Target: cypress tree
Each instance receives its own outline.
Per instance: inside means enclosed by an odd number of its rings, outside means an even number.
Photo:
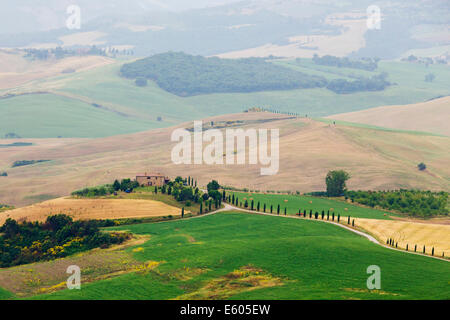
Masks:
[[[226,199],[226,193],[224,189],[223,191],[223,197],[222,198],[224,202]]]
[[[158,189],[156,185],[155,187],[155,194],[159,193],[158,192]]]
[[[273,205],[271,205],[270,208],[270,212],[272,215],[273,211]]]
[[[396,249],[398,246],[398,242],[396,242],[395,245]]]
[[[332,214],[332,221],[334,221],[335,217],[334,211]]]
[[[200,205],[199,214],[202,214],[203,212],[203,202],[200,202]]]
[[[309,215],[310,220],[312,217],[312,210],[310,210]]]
[[[432,249],[432,253],[431,253],[433,257],[434,255],[434,246]]]
[[[280,206],[278,203],[277,209],[277,213],[279,216],[280,212]]]
[[[253,212],[254,208],[254,200],[252,200],[251,203],[251,209]]]
[[[232,198],[232,203],[234,206],[235,202],[235,196],[233,193]]]
[[[257,206],[257,210],[259,213],[260,209],[260,203],[258,200]]]
[[[184,207],[182,209],[181,216],[183,219],[184,215]]]
[[[409,247],[408,243],[406,246],[406,251],[408,251]]]
[[[188,180],[188,185],[191,185],[191,178],[189,175]]]
[[[318,212],[315,212],[315,219],[318,219]]]
[[[327,213],[327,220],[329,220],[329,210]]]
[[[350,216],[348,216],[348,224],[350,224]]]
[[[213,201],[209,200],[208,209],[208,211],[211,211],[212,207],[212,202]]]
[[[424,244],[423,251],[424,255],[426,252],[426,248]]]
[[[353,228],[355,225],[355,220],[353,218],[352,223]]]
[[[414,252],[418,251],[417,250],[417,243],[414,248]]]
[[[215,199],[215,204],[214,202],[215,206],[215,209],[218,209],[218,201],[219,200]]]
[[[389,245],[389,239],[387,239],[386,242],[387,245]]]
[[[306,208],[303,213],[304,213],[304,218],[306,218]]]
[[[266,204],[264,202],[263,210],[265,214],[266,211]]]
[[[285,206],[284,213],[285,217],[287,214],[287,208]]]
[[[338,214],[337,222],[340,222],[340,214]]]
[[[168,188],[168,195],[171,195],[172,191],[172,187],[170,185]]]
[[[323,221],[324,219],[324,211],[322,211],[321,218]]]

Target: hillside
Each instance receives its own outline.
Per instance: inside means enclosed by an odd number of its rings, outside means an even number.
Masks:
[[[285,67],[272,64],[262,59],[254,58],[234,60],[226,59],[220,59],[216,57],[210,58],[188,55],[182,52],[178,53],[169,52],[142,59],[122,66],[121,73],[124,77],[133,79],[142,78],[155,81],[163,89],[179,96],[189,96],[201,94],[218,93],[251,92],[278,90],[287,90],[303,88],[319,88],[324,86],[326,82],[323,78],[302,73]]]
[[[436,99],[422,103],[396,106],[384,106],[360,111],[329,116],[328,118],[338,120],[384,127],[394,129],[429,132],[443,135],[450,136],[450,129],[449,125],[450,113],[450,96],[442,98]]]
[[[180,215],[180,209],[158,201],[137,199],[76,199],[68,198],[59,198],[28,206],[8,211],[0,216],[0,225],[3,225],[8,217],[17,221],[23,220],[45,222],[48,216],[62,213],[71,216],[74,220],[107,219],[143,218],[173,215],[174,216]]]
[[[377,189],[414,188],[450,191],[450,171],[448,165],[450,158],[450,139],[446,137],[345,125],[332,125],[307,119],[289,119],[282,115],[266,113],[245,113],[205,119],[205,122],[216,121],[243,120],[242,128],[280,128],[280,170],[276,176],[260,176],[260,165],[232,165],[224,166],[174,165],[171,160],[171,149],[175,144],[169,140],[174,127],[154,130],[134,134],[87,140],[77,139],[19,139],[35,143],[31,146],[0,148],[0,171],[8,171],[8,177],[0,178],[1,203],[13,205],[24,205],[62,196],[82,187],[109,183],[117,178],[135,177],[136,173],[156,170],[172,176],[189,174],[197,179],[200,185],[204,185],[214,177],[225,185],[264,190],[288,190],[304,192],[325,190],[324,178],[328,170],[340,168],[348,171],[352,176],[348,188],[365,190]],[[47,159],[52,161],[10,169],[14,161]],[[428,169],[422,172],[416,168],[419,162],[426,162]],[[192,127],[192,121],[181,126]],[[13,142],[14,139],[1,141]]]
[[[138,87],[133,80],[120,77],[120,69],[123,63],[119,61],[109,65],[70,74],[61,74],[57,76],[33,81],[17,88],[5,90],[3,95],[10,94],[18,95],[0,100],[0,137],[9,132],[13,132],[24,138],[49,137],[99,137],[172,126],[187,121],[223,114],[241,112],[247,108],[256,106],[288,112],[293,112],[311,117],[321,117],[340,113],[351,112],[384,105],[394,105],[415,103],[450,94],[449,87],[450,67],[433,65],[427,66],[402,62],[380,61],[376,70],[372,72],[364,70],[317,65],[310,59],[282,60],[270,60],[274,64],[295,70],[310,77],[324,78],[330,82],[337,79],[343,79],[352,82],[358,77],[371,78],[385,72],[389,74],[388,81],[394,83],[383,91],[337,94],[325,88],[316,88],[240,93],[215,93],[181,97],[161,89],[155,81],[148,81],[147,87]],[[425,82],[424,77],[431,72],[437,76],[433,82]],[[51,113],[58,115],[58,121],[52,122]],[[32,105],[26,104],[24,100],[33,101]],[[110,133],[113,127],[117,128],[116,132]],[[35,123],[29,126],[31,117]],[[7,117],[13,117],[14,121],[9,121]],[[29,97],[21,97],[24,92]]]
[[[56,60],[52,59],[43,61],[26,59],[24,51],[15,49],[7,50],[2,48],[0,51],[0,90],[12,88],[25,84],[31,81],[53,77],[68,72],[77,72],[84,71],[114,63],[114,59],[98,56],[77,56]]]
[[[125,230],[148,238],[126,250],[109,251],[109,257],[101,250],[81,258],[76,256],[51,262],[46,262],[0,270],[0,286],[20,298],[25,296],[35,299],[81,299],[85,300],[120,299],[232,299],[240,300],[271,299],[334,299],[338,300],[359,299],[448,299],[449,293],[447,282],[450,266],[448,262],[386,249],[344,229],[320,222],[269,216],[262,216],[233,212],[228,212],[187,220],[156,224],[141,224],[114,228],[111,230]],[[82,290],[68,290],[56,284],[65,282],[67,265],[78,265],[90,271],[85,274]],[[382,290],[367,290],[367,268],[374,260],[383,271]],[[38,283],[28,280],[37,273],[42,280]]]

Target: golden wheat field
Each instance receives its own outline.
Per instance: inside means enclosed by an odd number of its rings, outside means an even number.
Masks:
[[[398,243],[399,248],[405,249],[407,244],[412,252],[417,243],[417,252],[423,252],[423,246],[425,245],[427,253],[431,253],[432,248],[434,247],[436,256],[442,256],[443,252],[447,258],[450,254],[450,225],[446,224],[436,224],[415,222],[367,219],[355,219],[355,225],[369,232],[377,238],[383,243],[386,243],[387,239],[391,238]]]
[[[76,199],[75,198],[59,198],[12,210],[0,213],[0,226],[4,223],[7,218],[12,218],[18,221],[45,221],[47,216],[64,213],[70,216],[75,220],[98,219],[111,219],[134,218],[154,217],[171,215],[176,216],[181,214],[181,210],[177,208],[158,201],[148,200],[120,199]]]
[[[327,117],[327,118],[377,126],[395,129],[430,132],[443,135],[450,136],[450,128],[448,125],[448,120],[450,117],[450,96],[441,98],[430,101],[406,105],[396,105],[379,107],[353,112],[340,114]]]

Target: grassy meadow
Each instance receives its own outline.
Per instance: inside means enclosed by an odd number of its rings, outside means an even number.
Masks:
[[[256,209],[257,203],[260,202],[260,211],[263,211],[263,205],[266,204],[266,212],[270,212],[270,206],[273,205],[273,213],[277,213],[277,206],[280,205],[280,214],[284,214],[284,210],[286,207],[288,216],[298,214],[299,210],[307,210],[307,214],[309,214],[310,210],[313,210],[313,214],[317,211],[320,215],[323,209],[326,215],[329,209],[331,215],[334,210],[335,216],[340,214],[342,219],[350,215],[352,217],[373,219],[390,220],[392,213],[375,209],[363,207],[340,201],[330,199],[300,195],[270,194],[253,193],[245,192],[232,192],[239,200],[244,205],[246,198],[250,207],[252,198],[254,202],[254,208]]]
[[[385,249],[357,235],[336,226],[315,221],[238,213],[222,213],[200,218],[153,224],[143,224],[112,228],[117,230],[126,229],[136,234],[151,236],[147,242],[125,249],[137,260],[157,267],[120,275],[111,278],[83,284],[81,290],[66,290],[30,297],[34,299],[173,299],[182,298],[205,299],[449,299],[450,266],[447,262]],[[368,275],[366,271],[369,265],[378,265],[381,269],[381,290],[369,291],[366,286]]]
[[[7,99],[0,100],[0,137],[4,136],[8,133],[15,133],[20,136],[26,138],[31,137],[35,138],[76,137],[82,138],[95,137],[100,137],[142,131],[152,127],[151,121],[140,119],[134,119],[121,116],[113,112],[95,107],[87,103],[77,100],[52,94],[38,94],[36,95],[25,95]]]
[[[49,90],[66,96],[63,98],[59,96],[35,94],[25,97],[14,97],[0,101],[0,119],[4,119],[0,124],[0,136],[12,131],[23,137],[97,137],[169,126],[182,122],[223,114],[240,112],[250,107],[259,106],[298,113],[312,117],[322,117],[340,113],[355,111],[383,105],[393,105],[415,103],[450,94],[449,88],[450,68],[446,66],[425,66],[411,63],[383,61],[379,63],[379,68],[374,72],[362,70],[315,65],[310,58],[298,60],[279,60],[274,63],[313,75],[320,75],[330,80],[340,78],[350,80],[355,76],[371,76],[384,71],[389,73],[389,81],[394,84],[384,91],[374,92],[361,92],[350,94],[337,94],[323,88],[257,92],[253,93],[224,93],[200,95],[182,98],[166,92],[150,81],[146,87],[137,87],[133,81],[120,77],[119,73],[121,62],[73,74],[32,82],[29,87],[25,86],[17,91]],[[424,76],[429,73],[436,74],[436,79],[432,82],[424,82]],[[105,107],[99,111],[85,100]],[[35,121],[35,125],[30,127],[31,121]],[[6,123],[6,119],[15,119]]]

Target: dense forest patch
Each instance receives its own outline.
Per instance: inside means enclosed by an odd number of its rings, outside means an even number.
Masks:
[[[179,96],[190,96],[214,93],[245,93],[267,91],[300,89],[325,87],[333,92],[341,94],[364,91],[381,91],[391,84],[386,79],[388,74],[384,73],[370,77],[361,77],[354,81],[348,81],[344,79],[336,79],[328,81],[324,77],[305,73],[276,64],[272,63],[266,58],[222,59],[215,57],[208,58],[200,56],[194,56],[183,53],[176,53],[170,52],[156,55],[127,64],[123,65],[120,72],[122,76],[135,80],[137,86],[145,86],[147,80],[154,80],[162,89]],[[352,61],[345,58],[326,56],[322,58],[316,57],[315,63],[320,64],[369,70],[376,70],[378,60],[371,60]]]
[[[194,56],[182,53],[175,53],[171,52],[156,55],[124,65],[121,69],[121,73],[124,77],[132,79],[146,79],[153,80],[164,90],[180,96],[188,96],[211,93],[252,92],[276,90],[288,90],[302,88],[310,88],[323,87],[327,84],[324,78],[305,74],[283,67],[275,65],[260,58],[233,59],[222,59],[215,57],[207,58],[200,56]]]

